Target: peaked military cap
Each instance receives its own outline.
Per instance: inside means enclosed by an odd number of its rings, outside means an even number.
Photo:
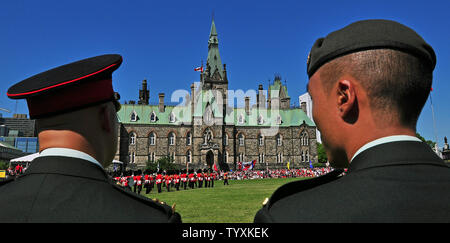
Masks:
[[[429,63],[433,70],[436,64],[436,56],[434,51],[430,45],[425,42],[423,38],[410,28],[397,22],[389,20],[363,20],[351,24],[341,29],[328,34],[325,38],[320,38],[316,40],[308,56],[307,63],[307,73],[310,78],[321,66],[330,61],[341,56],[356,52],[373,49],[392,49],[401,51],[416,56]]]
[[[116,109],[120,109],[120,104],[116,101],[121,97],[113,90],[112,83],[112,72],[116,70],[122,63],[122,56],[115,54],[109,54],[89,58],[78,61],[57,67],[30,77],[10,87],[7,92],[7,96],[12,99],[26,99],[28,106],[31,119],[39,118],[63,113],[106,102],[111,100],[115,103]]]

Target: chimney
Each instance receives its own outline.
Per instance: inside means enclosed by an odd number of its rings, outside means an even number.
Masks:
[[[301,102],[301,106],[300,106],[302,110],[303,110],[306,115],[307,113],[306,105],[307,107],[306,102]]]
[[[257,99],[257,108],[259,109],[265,107],[264,102],[265,104],[265,97],[263,93],[263,85],[260,84],[258,88]]]
[[[250,110],[249,105],[250,97],[246,96],[245,99],[245,111],[248,116],[250,114]]]
[[[163,93],[159,93],[159,112],[163,113],[164,111],[165,113],[164,98],[165,94]]]

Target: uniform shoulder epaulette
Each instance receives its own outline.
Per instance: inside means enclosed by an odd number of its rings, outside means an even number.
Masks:
[[[344,170],[340,169],[336,169],[324,175],[310,179],[292,182],[286,184],[278,188],[272,195],[269,200],[267,197],[263,203],[263,206],[270,208],[275,202],[286,197],[302,191],[303,191],[325,184],[340,178]]]

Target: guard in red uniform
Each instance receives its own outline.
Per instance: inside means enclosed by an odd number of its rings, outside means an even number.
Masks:
[[[211,180],[210,173],[207,171],[204,172],[205,180],[205,187],[210,187],[210,184]]]
[[[144,176],[144,188],[146,189],[146,193],[147,195],[150,191],[151,190],[150,185],[150,181],[149,177],[150,179],[149,171],[145,171]]]
[[[164,177],[165,179],[166,187],[168,192],[170,192],[170,189],[172,181],[172,177],[170,175],[166,174]]]
[[[161,182],[162,184],[163,177],[159,172],[156,176],[156,183],[158,191],[158,193],[161,193]]]
[[[143,177],[142,179],[142,173],[139,169],[137,176],[136,176],[137,192],[139,195],[142,190],[142,183],[143,185],[142,181]]]
[[[180,183],[180,175],[177,173],[175,173],[173,177],[174,177],[175,187],[177,191],[179,191]]]
[[[183,170],[181,176],[180,174],[182,185],[184,188],[185,191],[187,187],[187,175],[185,170]]]
[[[198,188],[202,188],[203,184],[204,177],[203,176],[202,170],[201,169],[197,171],[198,184]]]
[[[194,172],[193,174],[193,170],[191,170],[188,176],[189,180],[189,187],[192,189],[194,189],[195,177]]]

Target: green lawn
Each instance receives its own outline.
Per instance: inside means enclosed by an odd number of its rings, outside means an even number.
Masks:
[[[215,181],[214,188],[198,188],[176,191],[171,187],[171,192],[167,192],[165,187],[162,193],[158,194],[155,187],[150,194],[146,195],[144,189],[140,194],[153,199],[156,198],[165,202],[169,205],[176,203],[176,211],[181,214],[183,223],[252,223],[257,211],[262,208],[262,203],[266,197],[269,197],[278,187],[289,182],[297,180],[301,180],[304,178],[288,178],[286,179],[264,179],[237,181],[233,180],[229,181],[229,185],[223,185],[223,181]]]

